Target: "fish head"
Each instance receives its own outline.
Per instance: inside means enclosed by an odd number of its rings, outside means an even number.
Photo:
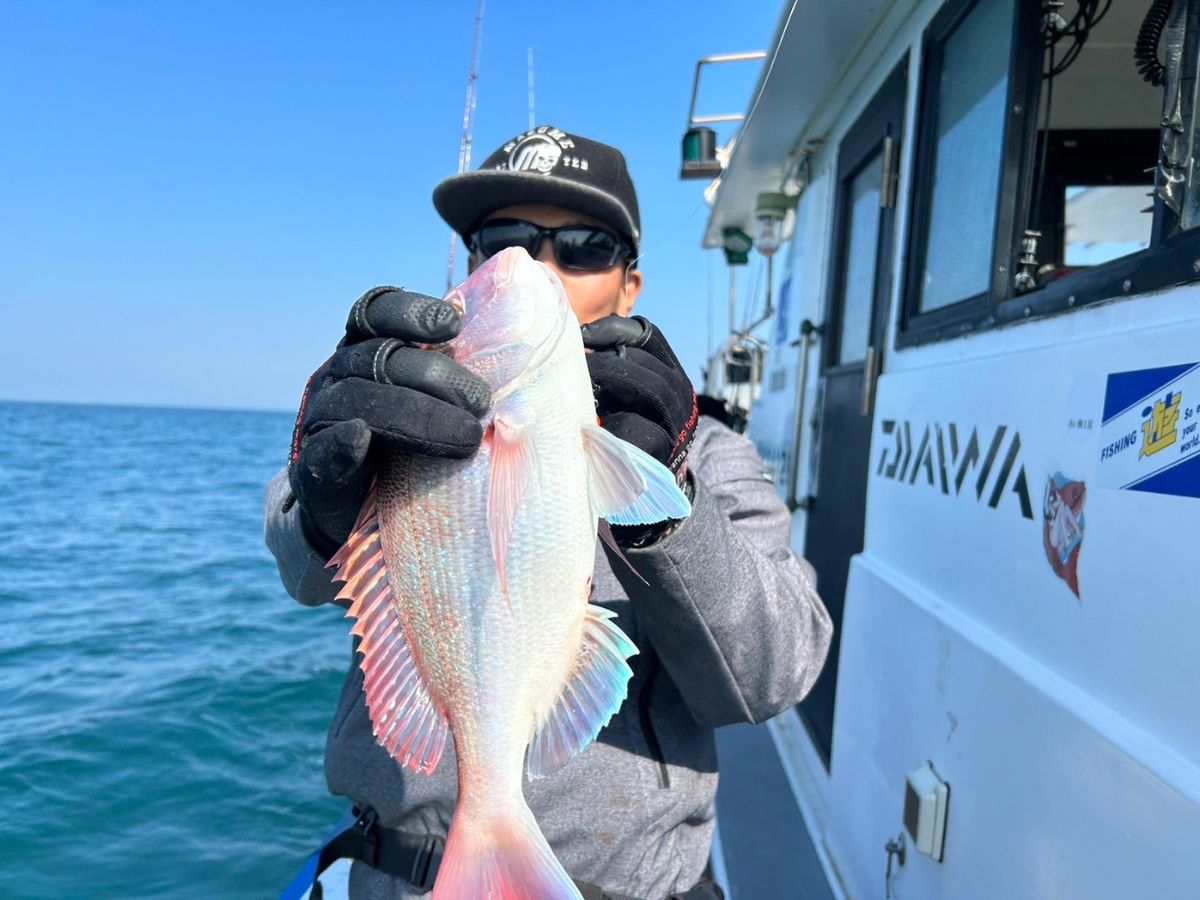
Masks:
[[[564,287],[551,268],[531,258],[523,248],[513,247],[504,250],[487,260],[445,298],[458,309],[463,319],[462,330],[448,345],[455,360],[484,379],[495,393],[513,385],[524,374],[548,359],[568,325],[574,318]]]

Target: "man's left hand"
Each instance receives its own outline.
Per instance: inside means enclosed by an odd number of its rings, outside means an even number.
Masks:
[[[615,435],[633,444],[660,461],[678,476],[684,464],[693,439],[698,417],[696,395],[692,384],[660,330],[644,318],[613,315],[582,326],[583,345],[595,352],[588,354],[587,360],[602,426]]]

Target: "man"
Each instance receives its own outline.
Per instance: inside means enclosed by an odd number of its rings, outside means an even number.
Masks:
[[[434,190],[434,206],[470,247],[472,268],[505,247],[520,245],[558,274],[581,323],[601,424],[671,467],[694,502],[690,518],[652,526],[612,530],[634,570],[607,552],[597,555],[592,601],[615,611],[618,625],[638,646],[626,701],[595,742],[558,772],[524,786],[529,805],[559,859],[589,897],[719,896],[701,883],[711,845],[717,770],[713,728],[727,723],[763,721],[799,701],[818,676],[830,639],[831,623],[814,590],[812,569],[789,550],[789,518],[751,444],[713,419],[698,416],[692,384],[657,327],[630,315],[644,283],[636,262],[641,235],[637,199],[622,155],[614,148],[546,126],[519,135],[492,154],[477,171],[450,177]],[[374,451],[380,447],[461,459],[478,449],[489,390],[482,380],[426,346],[450,340],[462,323],[448,304],[397,289],[377,287],[355,303],[339,350],[311,379],[297,420],[290,469],[268,486],[265,533],[288,591],[303,604],[331,602],[337,590],[323,564],[349,532],[374,471]],[[389,850],[351,869],[352,898],[415,898],[429,888],[438,839],[447,832],[457,791],[452,748],[431,777],[404,772],[372,738],[358,665],[352,663],[327,742],[326,775],[331,792],[347,796],[378,825],[373,842]]]

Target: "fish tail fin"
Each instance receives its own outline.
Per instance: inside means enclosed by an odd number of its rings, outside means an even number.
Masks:
[[[432,900],[582,900],[582,895],[554,855],[527,806],[522,801],[516,810],[497,811],[478,816],[456,815],[451,827],[444,853],[435,881]]]

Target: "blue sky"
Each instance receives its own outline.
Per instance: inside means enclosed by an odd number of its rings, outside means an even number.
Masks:
[[[431,207],[431,188],[456,168],[475,0],[432,2],[29,2],[0,6],[0,398],[292,410],[308,374],[333,350],[350,303],[372,284],[393,283],[439,295],[444,289],[449,232]],[[615,144],[626,152],[641,198],[647,287],[638,310],[661,325],[696,381],[706,354],[709,255],[698,247],[706,216],[701,183],[678,181],[679,150],[696,59],[704,55],[767,48],[782,5],[775,2],[536,4],[489,0],[483,28],[474,163],[528,124],[527,47],[535,49],[537,120]],[[752,63],[706,74],[699,112],[744,111],[759,65]],[[713,257],[711,282],[720,326],[727,281],[725,263]]]

